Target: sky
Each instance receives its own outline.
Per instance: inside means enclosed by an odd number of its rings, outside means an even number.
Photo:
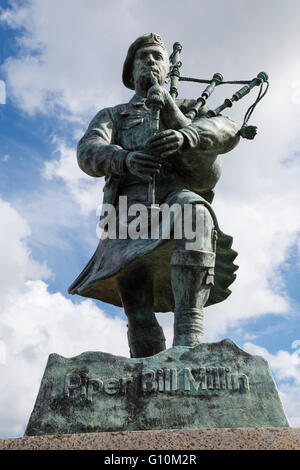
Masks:
[[[126,319],[122,309],[97,301],[69,295],[66,290],[91,257],[98,243],[96,232],[97,214],[102,198],[103,179],[89,177],[77,167],[76,146],[92,118],[100,109],[129,101],[133,92],[124,87],[121,80],[122,68],[128,47],[137,37],[148,32],[160,33],[170,53],[174,42],[179,41],[183,45],[181,75],[208,79],[216,72],[221,72],[226,80],[250,80],[263,70],[270,75],[270,87],[266,96],[257,107],[249,123],[258,126],[258,133],[254,141],[244,140],[231,152],[223,157],[223,171],[213,204],[221,229],[233,236],[239,270],[229,298],[220,304],[205,309],[205,341],[212,342],[230,338],[245,351],[265,357],[268,361],[291,426],[300,427],[300,300],[299,285],[300,211],[300,144],[299,121],[300,116],[299,1],[259,0],[210,0],[188,0],[184,3],[167,0],[52,0],[0,1],[0,357],[0,437],[22,436],[32,410],[49,354],[55,352],[68,358],[93,349],[129,357],[126,333]],[[241,126],[244,114],[257,95],[253,92],[226,113]],[[180,82],[179,98],[197,98],[203,92],[203,85]],[[237,90],[237,86],[218,87],[208,104],[212,109]],[[168,348],[172,343],[173,316],[169,314],[156,314],[166,334]]]

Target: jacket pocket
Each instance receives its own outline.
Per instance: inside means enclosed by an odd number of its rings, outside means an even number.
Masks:
[[[131,113],[127,111],[124,111],[120,113],[121,119],[121,128],[125,130],[130,129],[134,127],[143,123],[144,119],[139,112],[133,113]]]

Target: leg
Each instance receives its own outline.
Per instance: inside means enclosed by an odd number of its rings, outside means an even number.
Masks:
[[[174,320],[174,335],[173,346],[188,346],[192,347],[202,342],[203,332],[203,309],[208,299],[210,291],[210,286],[213,282],[213,271],[215,262],[214,231],[214,227],[212,218],[208,210],[203,205],[199,204],[194,206],[193,217],[193,230],[197,230],[197,238],[191,250],[187,244],[190,242],[185,238],[177,241],[171,258],[171,280],[175,303]]]
[[[165,339],[162,328],[158,324],[154,311],[153,302],[153,283],[152,278],[149,273],[138,270],[125,277],[118,280],[118,288],[125,312],[128,318],[128,339],[131,357],[147,357],[156,354],[165,349]]]

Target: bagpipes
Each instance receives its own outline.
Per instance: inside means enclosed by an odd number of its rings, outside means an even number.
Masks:
[[[170,62],[170,94],[174,101],[178,95],[178,81],[187,81],[208,84],[194,105],[185,115],[191,122],[199,117],[199,113],[217,86],[228,84],[239,84],[244,86],[234,93],[231,98],[226,98],[222,104],[213,110],[209,110],[205,115],[206,118],[217,117],[224,109],[232,107],[234,102],[237,102],[247,95],[254,87],[259,86],[258,94],[255,100],[245,113],[242,125],[238,132],[241,137],[252,140],[255,136],[257,132],[257,127],[252,125],[247,124],[256,106],[266,94],[269,88],[268,75],[264,72],[260,72],[254,79],[246,81],[224,81],[223,76],[219,73],[215,73],[211,80],[186,77],[180,76],[180,68],[182,64],[180,60],[180,54],[182,50],[181,44],[177,42],[173,46],[173,51],[169,58]],[[185,152],[184,156],[173,160],[180,172],[186,176],[186,185],[200,194],[212,191],[214,186],[219,178],[219,171],[218,162],[213,161],[208,165],[208,159],[202,160],[198,152],[190,151]],[[150,103],[151,115],[150,123],[151,129],[153,135],[159,131],[160,107],[156,102]],[[150,206],[158,208],[155,203],[155,175],[153,175],[152,180],[148,187],[148,198]],[[152,74],[152,81],[155,85],[157,83]]]
[[[226,98],[223,104],[222,104],[214,110],[209,110],[205,117],[214,117],[221,113],[224,109],[232,107],[233,103],[238,101],[248,94],[254,87],[259,86],[259,91],[256,99],[246,112],[239,133],[243,138],[249,139],[253,139],[257,132],[257,126],[250,126],[247,124],[257,104],[264,97],[267,92],[269,87],[268,76],[265,72],[260,72],[254,79],[247,81],[224,81],[223,76],[219,73],[214,74],[211,80],[201,79],[186,77],[182,77],[179,70],[182,65],[180,58],[182,47],[180,43],[176,42],[173,46],[173,51],[169,58],[170,62],[170,94],[175,101],[178,94],[178,81],[186,81],[209,84],[197,100],[195,106],[185,115],[192,120],[197,118],[200,110],[206,103],[207,100],[211,95],[217,86],[228,84],[240,84],[245,85],[231,96],[231,98]]]

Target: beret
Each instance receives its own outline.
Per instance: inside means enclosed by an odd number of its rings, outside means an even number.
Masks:
[[[122,79],[125,86],[130,89],[134,89],[134,85],[132,81],[132,72],[134,57],[137,50],[143,47],[154,45],[158,45],[166,52],[167,52],[165,47],[161,38],[158,34],[152,33],[148,33],[144,35],[137,38],[130,46],[128,50],[127,55],[123,67]]]

